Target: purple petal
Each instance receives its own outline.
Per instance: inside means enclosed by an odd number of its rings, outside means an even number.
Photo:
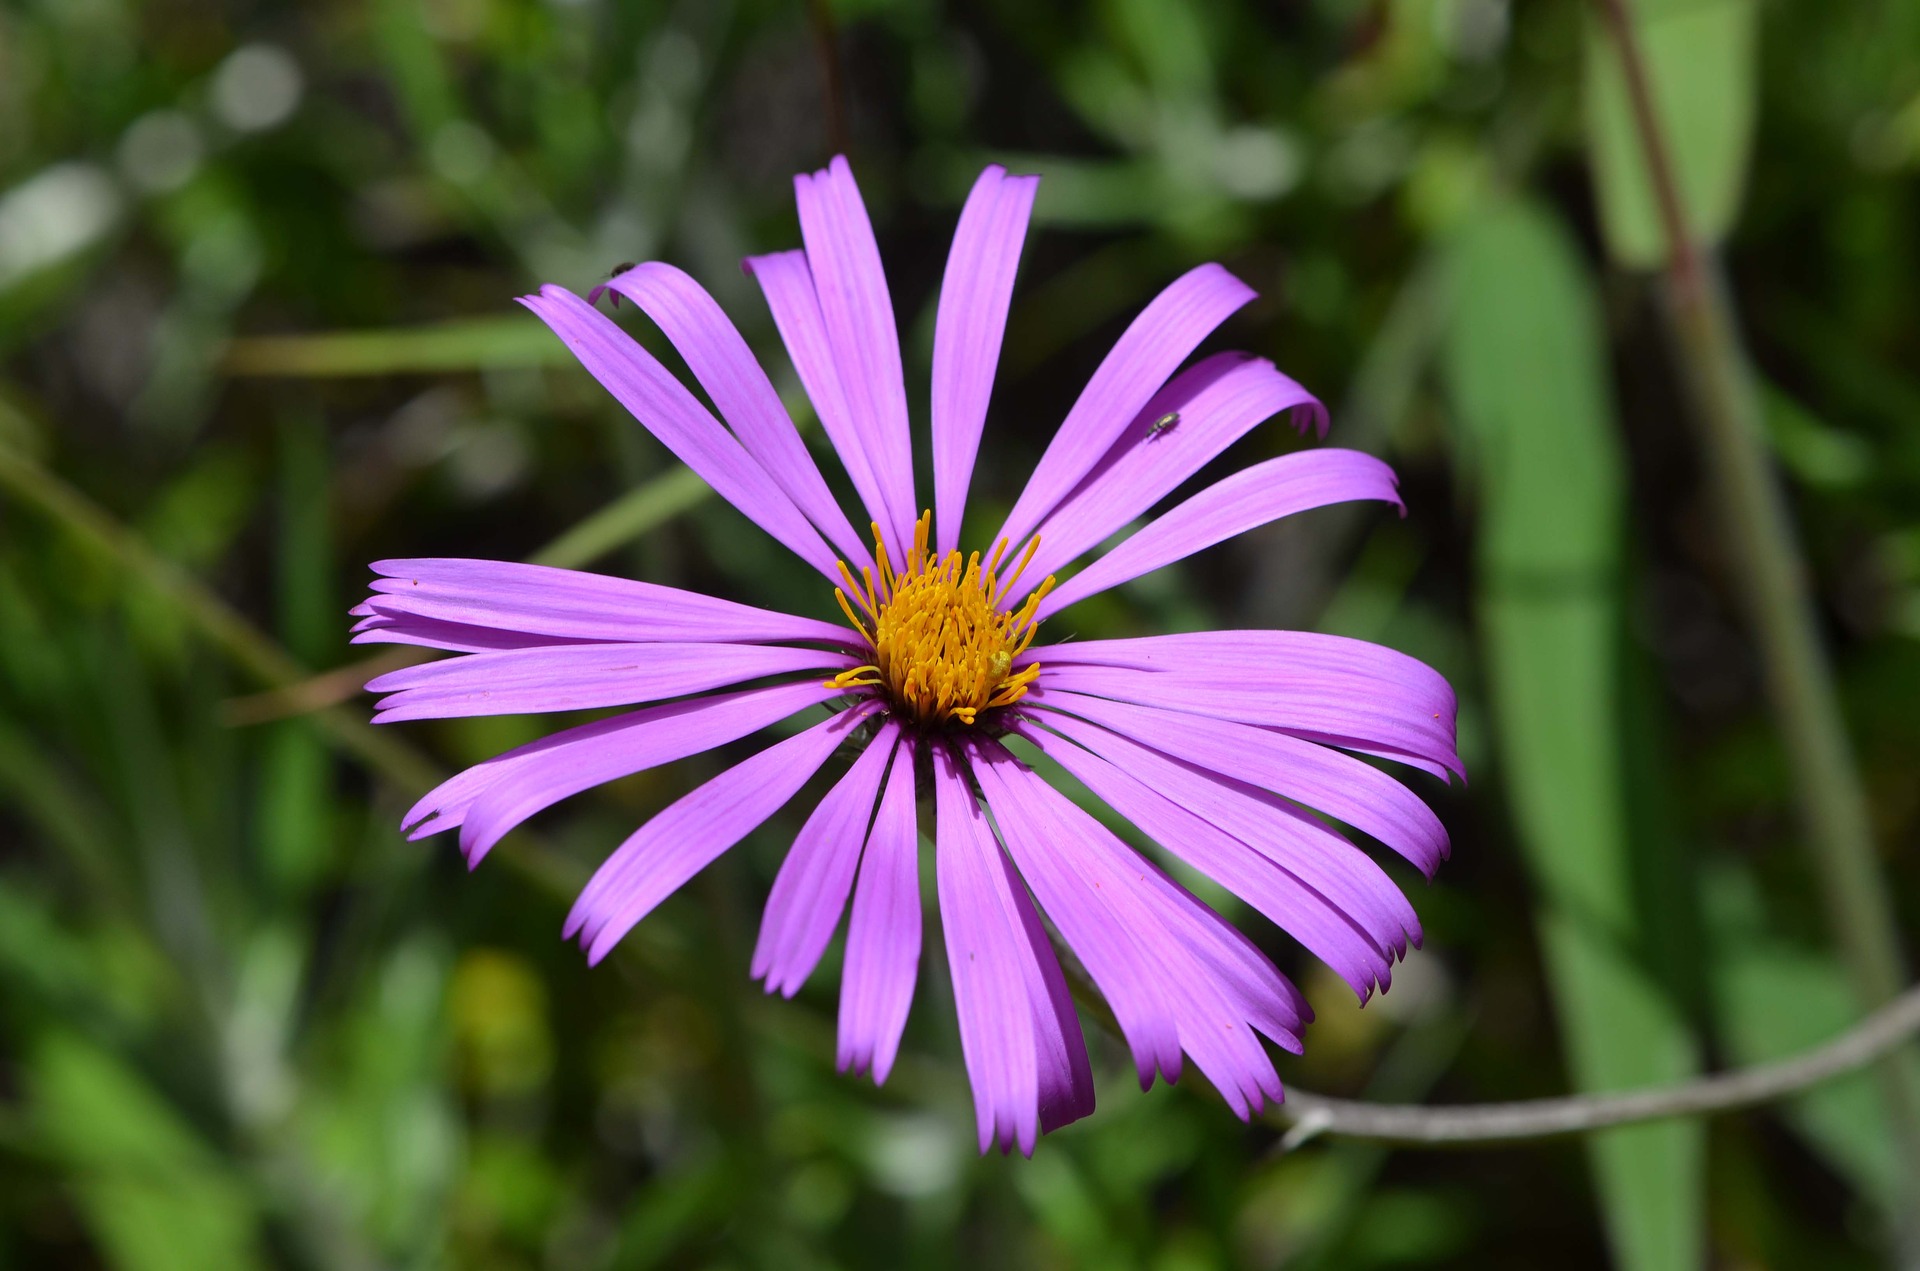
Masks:
[[[893,519],[873,457],[877,452],[877,443],[866,435],[864,417],[855,415],[849,404],[805,251],[794,250],[749,258],[742,265],[760,285],[780,335],[823,428],[834,447],[871,521],[892,532]],[[896,564],[903,563],[903,549],[893,550]]]
[[[1024,963],[1028,997],[1033,1012],[1036,1047],[1038,1117],[1040,1130],[1047,1133],[1092,1114],[1096,1105],[1089,1057],[1071,993],[1043,922],[1012,863],[1001,853],[997,859],[1026,943],[1027,956]]]
[[[1378,864],[1336,832],[1273,796],[1236,781],[1205,772],[1091,724],[1057,712],[1035,710],[1034,718],[1159,791],[1162,795],[1258,851],[1353,918],[1379,946],[1399,956],[1420,939],[1420,925],[1411,906]]]
[[[1167,287],[1137,316],[1101,363],[1041,458],[1002,529],[990,542],[1006,538],[1018,547],[1111,448],[1115,440],[1200,342],[1231,314],[1255,297],[1254,292],[1216,263],[1196,267]]]
[[[936,872],[942,920],[964,1055],[975,1099],[980,1151],[998,1143],[1003,1152],[1016,1145],[1029,1156],[1038,1135],[1043,1096],[1052,1116],[1068,1119],[1092,1107],[1091,1085],[1083,1041],[1054,956],[1020,882],[996,844],[954,755],[943,745],[935,749],[933,767],[936,796]]]
[[[804,641],[854,647],[864,642],[848,628],[651,583],[588,572],[512,562],[451,558],[379,560],[370,567],[382,577],[371,585],[376,594],[368,601],[376,615],[421,619],[594,642],[643,642],[652,641],[753,643]]]
[[[763,467],[726,431],[687,389],[613,321],[564,288],[548,285],[536,296],[520,297],[520,301],[550,326],[592,375],[674,454],[747,517],[829,578],[837,577],[832,550]]]
[[[791,997],[811,974],[825,950],[846,907],[888,762],[893,756],[900,728],[888,721],[810,815],[787,852],[769,895],[751,965],[752,977],[766,981],[767,990]]]
[[[466,801],[456,807],[438,790],[417,806],[409,821],[424,807],[440,811],[432,831],[461,825],[461,847],[471,865],[477,863],[498,840],[525,820],[565,798],[595,786],[722,745],[843,693],[812,681],[662,704],[573,729],[510,753],[511,762],[487,761],[500,766],[487,776],[453,792]],[[456,783],[487,764],[454,778]]]
[[[1429,807],[1404,786],[1373,766],[1323,746],[1247,724],[1050,689],[1035,694],[1035,700],[1079,716],[1191,764],[1273,792],[1334,817],[1380,840],[1431,877],[1450,850],[1446,831]]]
[[[952,244],[940,292],[932,364],[931,425],[938,555],[943,557],[957,548],[966,500],[1001,349],[1014,279],[1039,179],[1031,176],[1009,177],[999,165],[989,165],[978,178],[963,209]]]
[[[1146,526],[1048,595],[1037,614],[1042,619],[1081,599],[1151,571],[1255,527],[1303,510],[1349,500],[1376,499],[1402,506],[1391,469],[1380,460],[1355,450],[1327,449],[1290,454],[1253,465],[1196,494]]]
[[[1279,729],[1292,735],[1407,762],[1439,775],[1464,774],[1455,746],[1455,697],[1442,677],[1416,660],[1382,646],[1338,636],[1288,631],[1219,631],[1131,639],[1073,642],[1029,650],[1019,664],[1037,661],[1043,667],[1037,686],[1059,688]]]
[[[1181,1051],[1174,1005],[1165,993],[1168,949],[1156,946],[1157,924],[1139,895],[1081,837],[1086,823],[1065,820],[1046,794],[1051,792],[998,745],[982,740],[970,755],[971,767],[1018,872],[1109,1003],[1131,1049],[1142,1090],[1151,1087],[1157,1069],[1170,1082],[1179,1079]]]
[[[895,318],[875,236],[851,169],[844,156],[835,156],[827,168],[794,179],[802,237],[843,396],[856,430],[870,449],[870,461],[890,518],[880,522],[894,534],[890,544],[909,543],[918,505],[915,498],[907,404]]]
[[[1267,361],[1236,353],[1222,353],[1209,358],[1180,374],[1150,400],[1095,468],[1038,528],[1040,546],[1024,577],[1028,589],[1107,539],[1172,491],[1258,423],[1292,408],[1311,407],[1296,414],[1301,425],[1325,412],[1311,395]],[[1155,426],[1172,414],[1176,422],[1157,431]]]
[[[698,283],[678,268],[661,262],[646,262],[617,276],[608,284],[642,308],[674,345],[744,447],[848,561],[867,555],[864,537],[857,534],[834,499],[766,373],[723,310]]]
[[[934,747],[933,776],[936,798],[936,874],[943,927],[964,1057],[974,1098],[980,1151],[1017,1139],[1028,1153],[1037,1137],[1038,1080],[1033,1014],[1028,1003],[1021,955],[1027,942],[1016,939],[1010,891],[998,858],[999,852],[962,773],[945,747]]]
[[[1349,915],[1268,858],[1090,751],[1038,726],[1034,720],[1023,720],[1014,728],[1154,841],[1252,906],[1342,976],[1363,1002],[1377,985],[1390,984],[1392,956]]]
[[[838,1065],[841,1071],[871,1071],[876,1085],[885,1083],[895,1059],[913,995],[922,941],[914,771],[915,747],[911,737],[902,736],[862,858],[847,938],[839,1012]]]
[[[473,654],[405,668],[379,676],[367,685],[367,691],[390,694],[377,705],[376,724],[416,719],[555,712],[635,704],[689,695],[777,674],[847,669],[857,664],[848,653],[786,646],[661,643],[567,645]]]
[[[465,653],[583,644],[589,642],[558,637],[415,617],[403,614],[376,613],[355,624],[351,644],[398,644]]]
[[[786,804],[866,718],[870,710],[864,705],[843,712],[736,765],[668,806],[623,842],[592,877],[567,918],[566,935],[579,934],[591,964],[599,963],[627,932],[673,892]]]
[[[1280,1094],[1278,1078],[1254,1031],[1254,1020],[1298,1051],[1302,1001],[1264,957],[1157,869],[989,739],[977,743],[973,767],[1015,861],[1069,944],[1082,958],[1133,1043],[1143,1088],[1150,1084],[1155,1062],[1170,1081],[1178,1079],[1181,1048],[1186,1049],[1242,1118]]]

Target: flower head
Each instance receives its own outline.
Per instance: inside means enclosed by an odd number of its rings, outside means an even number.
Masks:
[[[795,179],[805,248],[748,260],[817,415],[863,507],[872,542],[854,530],[750,349],[709,294],[670,264],[640,263],[603,284],[658,324],[721,414],[705,406],[588,299],[551,285],[524,299],[614,396],[718,493],[819,573],[845,623],[784,614],[643,582],[528,565],[453,559],[381,561],[355,640],[417,644],[463,655],[376,678],[378,721],[640,705],[640,709],[564,730],[469,768],[424,797],[404,821],[414,837],[456,828],[470,865],[527,817],[589,787],[719,746],[816,707],[826,715],[695,789],[636,830],[592,876],[565,925],[596,962],[671,892],[778,811],[849,743],[859,752],[804,822],[774,882],[753,959],[753,976],[789,996],[811,975],[850,904],[839,1016],[839,1065],[884,1081],[896,1057],[920,958],[918,798],[931,786],[936,892],[982,1145],[1031,1151],[1038,1132],[1088,1114],[1094,1097],[1086,1048],[1043,913],[1111,1005],[1144,1086],[1193,1060],[1243,1118],[1282,1092],[1262,1038],[1297,1051],[1307,1005],[1254,944],[1018,758],[1012,740],[1050,758],[1161,848],[1216,880],[1328,962],[1364,1001],[1421,933],[1411,906],[1370,856],[1309,808],[1371,836],[1430,875],[1447,853],[1447,834],[1425,804],[1364,754],[1445,775],[1458,772],[1452,692],[1434,671],[1389,649],[1337,637],[1285,631],[1229,631],[1039,645],[1039,627],[1066,606],[1292,512],[1352,499],[1400,502],[1391,470],[1366,454],[1327,447],[1264,460],[1203,488],[1059,583],[1058,573],[1151,510],[1256,424],[1287,412],[1326,431],[1320,403],[1264,359],[1221,353],[1179,368],[1252,291],[1214,264],[1191,270],[1147,305],[1094,373],[999,530],[963,554],[961,527],[1036,180],[986,169],[963,208],[940,295],[931,373],[932,507],[918,501],[897,332],[874,237],[847,163]]]
[[[873,654],[873,660],[835,676],[836,687],[874,689],[892,714],[923,728],[979,723],[979,713],[1009,706],[1023,697],[1039,673],[1038,664],[1012,665],[1031,643],[1037,626],[1036,611],[1054,582],[1050,577],[1015,610],[1002,606],[1003,595],[1017,586],[1039,542],[1036,538],[1004,583],[998,572],[1007,544],[1003,538],[983,566],[978,551],[963,563],[957,549],[936,560],[928,546],[931,512],[917,520],[903,570],[895,574],[875,526],[875,566],[863,568],[860,581],[840,562],[847,589],[836,589],[836,601]]]

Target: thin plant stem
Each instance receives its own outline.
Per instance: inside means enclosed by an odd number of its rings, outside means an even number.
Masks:
[[[713,489],[697,474],[679,463],[616,499],[574,525],[527,559],[530,563],[575,569],[585,566],[707,500]]]
[[[1292,1147],[1322,1134],[1416,1147],[1497,1146],[1582,1134],[1622,1125],[1743,1110],[1775,1102],[1869,1065],[1920,1032],[1920,988],[1916,986],[1835,1039],[1795,1057],[1662,1087],[1548,1099],[1442,1107],[1343,1100],[1294,1090],[1269,1116],[1290,1127],[1282,1145]]]
[[[1684,379],[1726,539],[1759,649],[1765,681],[1791,765],[1806,846],[1840,953],[1864,1008],[1891,1001],[1906,979],[1887,888],[1875,852],[1867,801],[1851,751],[1830,666],[1821,647],[1804,561],[1780,486],[1764,447],[1756,394],[1727,297],[1689,226],[1682,194],[1626,0],[1595,0],[1619,54],[1629,99],[1668,244],[1664,291],[1673,351]],[[1920,1084],[1915,1083],[1911,1052],[1892,1054],[1881,1070],[1881,1087],[1905,1169],[1901,1243],[1904,1263],[1920,1266]]]
[[[845,102],[845,85],[837,25],[828,0],[808,0],[809,21],[813,31],[822,73],[822,89],[827,140],[834,153],[845,155],[849,153],[851,144]]]

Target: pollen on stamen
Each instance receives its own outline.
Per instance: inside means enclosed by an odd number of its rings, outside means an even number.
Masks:
[[[926,727],[974,726],[983,712],[1012,704],[1024,697],[1040,671],[1036,664],[1013,670],[1012,663],[1030,646],[1037,628],[1037,610],[1056,580],[1049,574],[1015,611],[1003,610],[998,603],[1013,591],[1037,549],[1038,538],[1031,539],[1004,583],[998,571],[1009,544],[1002,539],[984,563],[977,551],[964,558],[957,550],[937,559],[929,549],[931,513],[926,511],[916,524],[903,570],[893,571],[878,524],[873,525],[875,566],[862,566],[857,577],[844,561],[838,562],[843,585],[834,591],[847,620],[867,638],[873,661],[840,673],[827,683],[834,687],[879,689],[896,715]]]

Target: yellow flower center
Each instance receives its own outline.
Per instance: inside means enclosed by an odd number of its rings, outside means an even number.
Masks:
[[[876,566],[862,568],[857,580],[844,561],[838,562],[846,586],[835,590],[841,608],[869,642],[873,661],[837,675],[829,684],[839,688],[873,687],[881,689],[896,714],[922,726],[973,725],[982,710],[1009,705],[1024,696],[1041,669],[1033,664],[1012,672],[1012,662],[1030,646],[1037,626],[1036,611],[1056,580],[1049,575],[1015,611],[1002,610],[999,603],[1013,591],[1039,543],[1032,539],[1007,581],[999,581],[999,566],[1009,544],[1003,539],[983,565],[978,551],[963,559],[957,550],[936,561],[929,549],[930,511],[918,520],[903,572],[894,572],[877,524],[873,526]]]

